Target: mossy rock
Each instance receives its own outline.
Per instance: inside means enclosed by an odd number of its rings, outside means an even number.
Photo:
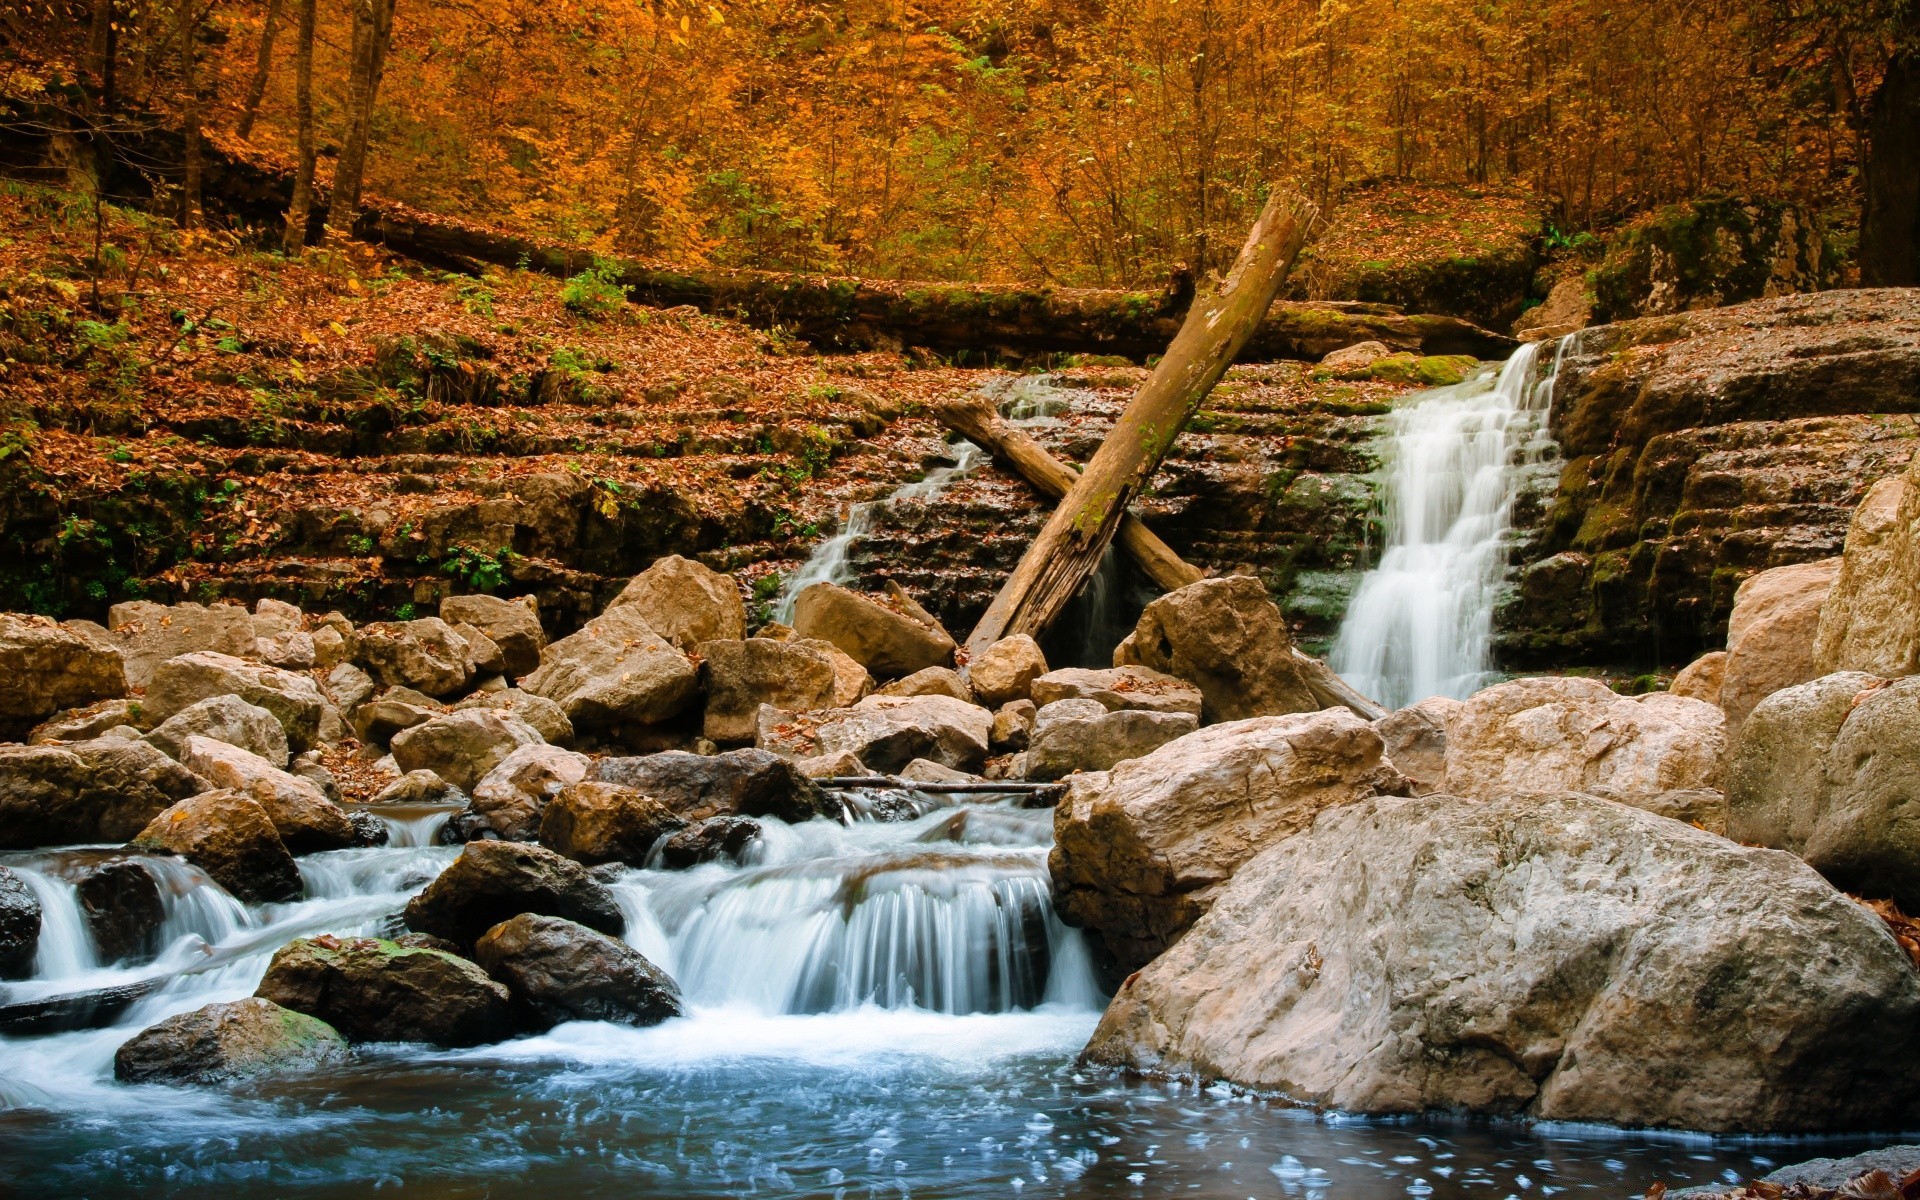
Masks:
[[[1725,305],[1774,295],[1819,290],[1832,284],[1839,264],[1817,220],[1805,209],[1772,201],[1710,195],[1687,203],[1666,206],[1622,228],[1614,237],[1603,261],[1588,276],[1596,321],[1604,322]]]

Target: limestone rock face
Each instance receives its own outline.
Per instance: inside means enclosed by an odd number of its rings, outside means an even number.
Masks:
[[[0,735],[15,727],[20,731],[62,710],[124,695],[128,685],[121,656],[112,649],[94,644],[44,618],[0,612],[0,677],[7,681],[0,689]]]
[[[1317,711],[1321,707],[1292,657],[1292,645],[1284,617],[1259,580],[1249,576],[1231,576],[1199,581],[1158,598],[1145,608],[1133,633],[1115,650],[1115,666],[1138,665],[1176,676],[1197,686],[1203,695],[1203,720],[1210,723],[1267,715]]]
[[[1097,700],[1110,710],[1135,710],[1202,715],[1203,699],[1200,690],[1190,683],[1159,671],[1136,665],[1105,669],[1065,668],[1047,673],[1033,680],[1028,691],[1035,706],[1044,706],[1063,699],[1087,698]]]
[[[1840,569],[1822,609],[1813,654],[1818,674],[1860,670],[1885,677],[1904,676],[1920,669],[1920,580],[1920,490],[1913,487],[1913,466],[1906,473],[1882,479],[1867,493],[1854,513],[1845,538]]]
[[[602,1021],[635,1026],[653,1026],[685,1012],[678,987],[670,977],[632,947],[572,921],[524,913],[490,929],[475,946],[475,959],[491,977],[507,985],[523,1023],[540,1029],[571,1020]]]
[[[131,849],[172,853],[199,867],[236,898],[251,902],[278,902],[298,899],[305,889],[299,871],[264,808],[250,797],[234,791],[209,791],[175,804],[156,816],[130,844]]]
[[[129,687],[148,687],[157,666],[170,659],[203,650],[245,659],[256,654],[256,636],[252,617],[241,606],[228,604],[204,605],[190,602],[168,605],[147,601],[128,601],[110,607],[108,617],[109,641],[121,649]]]
[[[975,698],[969,685],[959,672],[947,667],[927,667],[878,688],[879,695],[908,697],[932,695],[943,695],[972,704]]]
[[[456,861],[406,905],[405,916],[407,928],[446,939],[459,946],[470,946],[488,929],[523,912],[567,918],[616,937],[625,932],[625,921],[612,895],[579,864],[542,847],[516,842],[471,841]]]
[[[1842,560],[1833,558],[1771,569],[1748,578],[1737,590],[1728,632],[1728,652],[1718,702],[1727,715],[1729,731],[1737,731],[1751,709],[1770,693],[1816,678],[1815,649],[1822,605],[1839,570]]]
[[[480,692],[453,705],[453,710],[486,709],[514,716],[531,726],[550,744],[565,745],[573,740],[574,734],[571,722],[561,708],[552,701],[520,689],[504,688],[497,690]]]
[[[1103,774],[1081,775],[1055,810],[1055,845],[1049,857],[1056,906],[1065,922],[1088,929],[1116,978],[1140,967],[1171,945],[1212,903],[1220,887],[1253,854],[1306,828],[1320,811],[1397,788],[1403,782],[1384,757],[1384,742],[1372,727],[1343,709],[1318,713],[1256,718],[1207,727]]]
[[[422,1042],[449,1047],[466,1047],[498,1041],[512,1030],[508,991],[473,963],[449,953],[373,938],[341,938],[324,935],[292,941],[275,954],[255,995],[325,1022],[353,1042]]]
[[[1920,1084],[1905,1066],[1920,1049],[1920,977],[1877,918],[1786,854],[1751,848],[1595,797],[1573,794],[1480,801],[1454,797],[1380,798],[1324,812],[1311,828],[1249,861],[1183,939],[1120,989],[1085,1052],[1090,1061],[1224,1079],[1346,1111],[1400,1114],[1437,1109],[1720,1131],[1795,1131],[1905,1127],[1914,1119]]]
[[[1505,795],[1578,790],[1629,803],[1667,790],[1720,787],[1725,744],[1724,719],[1719,710],[1701,701],[1656,692],[1628,699],[1590,678],[1522,678],[1475,693],[1447,724],[1445,792],[1486,800]]]
[[[987,758],[993,715],[983,708],[944,696],[893,697],[874,695],[849,708],[812,715],[799,714],[779,730],[768,730],[763,723],[759,744],[807,757],[850,754],[877,772],[895,772],[916,758],[925,758],[956,769],[977,772]]]
[[[548,643],[531,596],[511,600],[485,595],[465,595],[445,597],[440,604],[440,618],[450,625],[465,624],[476,628],[500,649],[506,674],[517,679],[538,667],[540,651]]]
[[[538,835],[544,811],[553,797],[566,787],[582,781],[591,761],[584,755],[535,742],[515,749],[475,785],[465,830],[470,838],[482,826],[501,838],[513,841],[535,841]]]
[[[682,651],[690,651],[704,641],[745,639],[745,605],[732,578],[678,555],[666,555],[630,581],[609,606],[609,610],[630,605],[653,630]]]
[[[551,644],[542,652],[540,667],[522,681],[523,689],[558,703],[577,729],[604,729],[624,724],[647,725],[665,721],[681,713],[696,696],[698,672],[692,663],[648,624],[638,603],[612,607],[572,635]]]
[[[355,833],[346,813],[330,801],[315,785],[278,768],[256,754],[219,740],[190,734],[183,749],[181,763],[219,788],[247,795],[261,805],[286,848],[294,853],[340,849],[355,844]]]
[[[642,865],[655,843],[685,827],[687,823],[664,804],[635,788],[601,781],[582,781],[563,789],[546,807],[539,826],[540,843],[572,860],[591,866],[614,862]]]
[[[1883,686],[1885,681],[1863,672],[1838,672],[1771,694],[1754,709],[1730,748],[1726,785],[1729,807],[1728,835],[1736,841],[1801,853],[1825,809],[1827,759],[1838,733],[1862,695]]]
[[[1714,651],[1701,656],[1677,673],[1668,689],[1671,694],[1719,705],[1728,655],[1726,651]]]
[[[786,712],[812,711],[834,706],[838,680],[834,661],[819,649],[788,641],[757,638],[731,641],[711,641],[699,644],[697,652],[704,661],[707,695],[703,729],[704,736],[718,743],[749,741],[754,737],[759,706],[764,702]]]
[[[360,629],[356,658],[383,687],[409,687],[438,699],[458,693],[473,679],[475,670],[468,642],[443,619],[431,617],[408,621],[374,623]]]
[[[427,769],[465,792],[471,792],[487,774],[520,747],[541,744],[542,739],[532,726],[515,717],[487,709],[471,709],[438,716],[401,731],[392,738],[393,758],[403,773]]]
[[[968,681],[978,703],[996,709],[1015,700],[1030,699],[1030,689],[1034,680],[1049,673],[1048,664],[1037,642],[1026,634],[1017,634],[997,641],[976,659],[969,662],[967,670]]]
[[[824,581],[804,589],[795,600],[794,630],[799,638],[824,640],[838,647],[877,678],[898,678],[932,666],[950,666],[956,645],[945,629],[896,585],[890,585],[885,602]]]
[[[0,979],[22,979],[32,975],[42,923],[42,910],[36,895],[12,869],[0,866]]]
[[[760,749],[742,749],[709,756],[673,751],[639,757],[602,759],[593,766],[588,778],[638,790],[686,821],[693,822],[720,815],[771,816],[792,823],[836,813],[823,792],[791,762]]]
[[[249,752],[277,768],[285,768],[290,758],[285,732],[272,712],[231,695],[222,695],[197,702],[175,714],[146,736],[145,740],[177,761],[183,761],[189,737],[200,736],[222,742]]]
[[[114,1058],[114,1077],[122,1083],[158,1082],[214,1085],[231,1083],[264,1075],[308,1071],[346,1061],[348,1045],[338,1032],[324,1022],[255,996],[236,1001],[212,1004],[170,1017],[144,1029],[119,1047]]]
[[[1386,752],[1393,765],[1408,779],[1410,794],[1421,795],[1434,793],[1445,774],[1448,724],[1463,708],[1463,702],[1445,697],[1430,697],[1372,722],[1386,743]]]
[[[273,714],[284,730],[290,753],[300,754],[315,744],[326,702],[310,676],[248,662],[218,652],[203,651],[162,661],[154,670],[144,706],[145,718],[159,724],[204,699],[229,694]]]
[[[1027,753],[1027,776],[1034,780],[1055,780],[1078,771],[1106,771],[1121,762],[1143,756],[1198,728],[1198,718],[1191,714],[1133,710],[1110,711],[1095,699],[1072,699],[1052,702],[1037,712]]]
[[[175,802],[208,790],[209,783],[147,744],[136,740],[104,738],[63,746],[0,746],[0,849],[105,841],[123,841],[139,833],[155,816]]]

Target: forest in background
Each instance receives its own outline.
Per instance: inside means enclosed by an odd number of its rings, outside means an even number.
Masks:
[[[1856,225],[1874,112],[1913,107],[1913,12],[1906,0],[863,0],[841,5],[774,0],[321,0],[313,6],[311,100],[320,180],[363,143],[366,190],[431,210],[554,237],[586,249],[678,264],[822,271],[880,277],[1120,286],[1159,282],[1179,262],[1205,272],[1229,260],[1267,187],[1286,183],[1327,206],[1356,184],[1379,178],[1524,192],[1543,208],[1551,237],[1605,228],[1660,204],[1715,192],[1789,201],[1821,213],[1843,246]],[[129,106],[296,160],[301,0],[28,0],[6,8],[4,99],[107,129]],[[163,182],[193,190],[177,167],[152,165]]]

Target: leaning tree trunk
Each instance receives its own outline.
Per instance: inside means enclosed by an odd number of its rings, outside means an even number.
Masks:
[[[355,21],[348,106],[348,129],[335,170],[326,223],[327,237],[351,237],[360,208],[373,107],[376,99],[392,29],[393,0],[354,0]]]
[[[249,140],[270,74],[273,44],[276,36],[283,0],[269,0],[256,57],[255,67],[243,103],[242,112],[236,127],[236,135],[243,140]]]
[[[1863,170],[1863,201],[1859,247],[1861,281],[1864,286],[1920,286],[1920,50],[1906,49],[1893,55],[1882,83],[1871,101],[1868,122],[1868,147]]]
[[[283,250],[289,255],[298,255],[304,247],[312,209],[316,160],[312,92],[313,56],[316,16],[316,0],[300,0],[299,21],[296,45],[296,113],[298,160],[283,238]]]
[[[1217,291],[1197,297],[1167,351],[1042,530],[968,639],[968,652],[978,654],[1003,637],[1014,634],[1040,635],[1093,573],[1131,503],[1152,476],[1182,428],[1264,318],[1318,211],[1308,202],[1276,193],[1261,212],[1232,270]]]

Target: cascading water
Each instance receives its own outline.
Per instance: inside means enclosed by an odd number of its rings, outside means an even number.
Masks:
[[[1348,609],[1330,658],[1333,669],[1359,690],[1393,709],[1432,696],[1464,697],[1489,681],[1493,608],[1504,573],[1511,513],[1524,468],[1553,450],[1543,427],[1565,342],[1557,345],[1550,370],[1536,381],[1539,344],[1523,344],[1497,372],[1485,372],[1456,385],[1421,393],[1394,411],[1386,452],[1385,545],[1378,565],[1364,577]]]

